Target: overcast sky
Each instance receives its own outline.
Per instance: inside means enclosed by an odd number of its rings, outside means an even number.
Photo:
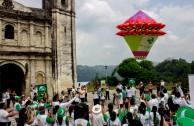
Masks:
[[[158,22],[166,24],[166,27],[162,30],[168,33],[167,34],[158,38],[151,50],[147,58],[149,60],[160,62],[167,58],[181,58],[185,59],[190,63],[194,58],[194,0],[75,0],[76,4],[76,31],[77,53],[77,64],[82,65],[115,65],[119,64],[124,58],[134,57],[130,49],[125,41],[122,37],[115,35],[119,30],[115,27],[119,24],[121,24],[137,12],[137,11],[142,10]],[[41,0],[15,0],[25,5],[33,7],[41,7]]]

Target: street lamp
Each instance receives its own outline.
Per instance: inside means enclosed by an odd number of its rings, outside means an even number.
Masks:
[[[107,80],[107,66],[105,66],[106,72],[106,85],[108,83]]]

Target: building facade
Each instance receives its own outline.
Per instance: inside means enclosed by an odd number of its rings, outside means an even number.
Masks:
[[[29,95],[30,90],[30,86],[37,84],[47,84],[49,95],[51,96],[55,93],[59,93],[63,90],[70,88],[77,82],[76,69],[76,52],[75,29],[75,17],[74,0],[42,0],[42,9],[27,7],[21,4],[11,0],[0,0],[0,91],[3,92],[8,88],[12,90],[15,90],[18,95],[23,94]]]

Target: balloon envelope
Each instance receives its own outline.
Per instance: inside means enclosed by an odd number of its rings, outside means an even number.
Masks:
[[[149,53],[150,50],[153,45],[158,37],[159,36],[149,35],[130,35],[132,36],[126,35],[128,36],[124,36],[124,38],[128,45],[132,51],[132,52],[136,59],[145,59]]]

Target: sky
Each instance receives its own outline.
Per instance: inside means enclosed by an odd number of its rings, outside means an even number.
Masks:
[[[168,58],[173,58],[177,59],[182,58],[189,62],[194,61],[194,0],[75,0],[76,8],[76,41],[77,65],[117,65],[121,62],[126,58],[132,58],[134,57],[130,49],[125,41],[122,36],[118,36],[115,34],[119,31],[116,27],[119,23],[120,25],[140,10],[144,11],[147,14],[158,22],[166,24],[166,26],[163,30],[168,34],[158,37],[149,54],[146,60],[149,60],[157,62],[161,62]],[[41,8],[41,0],[14,0],[28,6]]]

